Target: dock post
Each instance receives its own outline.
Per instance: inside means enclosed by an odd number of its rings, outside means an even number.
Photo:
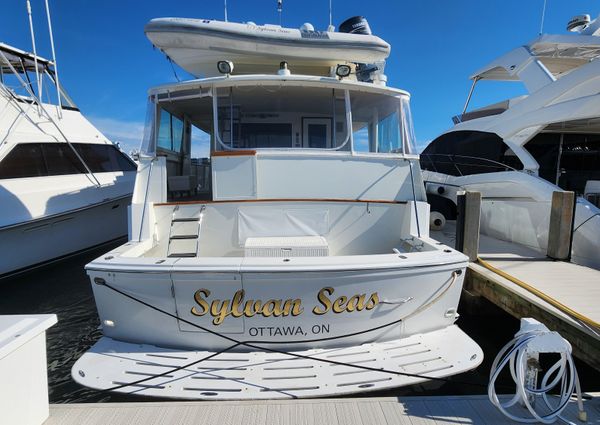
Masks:
[[[547,257],[557,260],[562,260],[569,261],[571,254],[575,205],[575,194],[571,191],[554,191],[552,197],[552,201],[548,236],[547,253]]]
[[[478,257],[480,225],[481,201],[481,192],[463,191],[458,193],[457,200],[457,211],[458,209],[456,232],[456,243],[455,248],[468,256],[470,261],[476,261]]]

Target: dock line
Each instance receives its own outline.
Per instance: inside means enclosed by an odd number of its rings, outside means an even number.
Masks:
[[[600,324],[589,318],[573,310],[560,302],[528,284],[513,276],[495,267],[480,257],[477,257],[477,262],[482,266],[508,280],[542,299],[569,316],[581,322],[591,328],[590,330],[596,334],[597,334],[600,329]]]

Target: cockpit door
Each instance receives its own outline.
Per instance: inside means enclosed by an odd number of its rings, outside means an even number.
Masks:
[[[331,134],[332,136],[331,122],[331,118],[302,118],[303,128],[303,144],[304,148],[318,148],[322,149],[327,148],[331,148]]]

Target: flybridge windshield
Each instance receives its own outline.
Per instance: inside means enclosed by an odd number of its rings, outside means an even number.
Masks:
[[[300,149],[341,151],[382,154],[416,154],[408,95],[301,85],[269,85],[263,84],[218,88],[194,89],[155,95],[150,105],[146,135],[141,152],[153,156],[157,148],[176,153],[189,152],[187,137],[199,129],[205,140],[210,139],[210,151],[225,151],[267,149]]]
[[[32,93],[44,103],[56,105],[58,104],[56,85],[56,78],[51,63],[45,60],[38,61],[38,72],[36,76],[35,68],[35,64],[32,58],[12,54],[0,48],[2,52],[0,55],[0,84],[20,101],[30,101]],[[77,109],[77,107],[61,85],[60,88],[60,102],[62,106],[71,109]],[[39,75],[40,80],[37,84],[37,75]]]

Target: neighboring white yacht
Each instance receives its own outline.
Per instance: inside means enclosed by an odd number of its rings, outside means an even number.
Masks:
[[[131,199],[137,166],[83,116],[61,86],[57,85],[52,62],[0,42],[0,206],[0,276],[4,276],[125,236],[127,232],[127,209]]]
[[[269,55],[257,52],[254,65],[247,56],[241,73],[229,59],[230,45],[245,37],[238,24],[197,20],[203,29],[222,39],[205,59],[200,49],[193,62],[183,62],[185,69],[210,72],[205,78],[158,87],[150,90],[149,117],[132,204],[131,241],[87,264],[104,336],[73,365],[72,376],[78,383],[93,388],[160,397],[215,399],[248,399],[327,396],[397,387],[448,376],[475,368],[482,360],[482,350],[454,324],[468,258],[428,237],[429,209],[416,155],[408,92],[385,87],[382,66],[356,65],[352,50],[336,66],[323,66],[320,40],[337,38],[338,33],[313,31],[305,25],[298,36],[315,43],[300,43],[304,64],[322,74],[298,75],[286,60],[297,56],[294,43],[287,44],[287,50]],[[197,40],[195,25],[173,18],[158,43],[156,20],[147,25],[148,35],[167,55],[171,45],[184,46]],[[198,181],[191,156],[195,139],[210,139],[212,187],[207,200],[197,193]],[[282,27],[247,24],[247,38],[255,40],[256,31],[291,33]],[[376,37],[363,34],[344,34],[359,51]]]
[[[465,113],[454,118],[455,126],[431,142],[420,156],[431,207],[452,220],[456,215],[456,191],[463,189],[481,191],[482,199],[481,233],[528,246],[545,253],[547,244],[552,191],[571,190],[595,203],[600,199],[600,190],[593,191],[594,186],[600,184],[600,59],[600,19],[590,22],[589,16],[583,15],[571,21],[568,28],[579,33],[562,35],[543,35],[493,61],[472,76],[473,86],[481,80],[522,81],[529,94]],[[571,261],[600,269],[600,209],[580,196],[576,206]]]

